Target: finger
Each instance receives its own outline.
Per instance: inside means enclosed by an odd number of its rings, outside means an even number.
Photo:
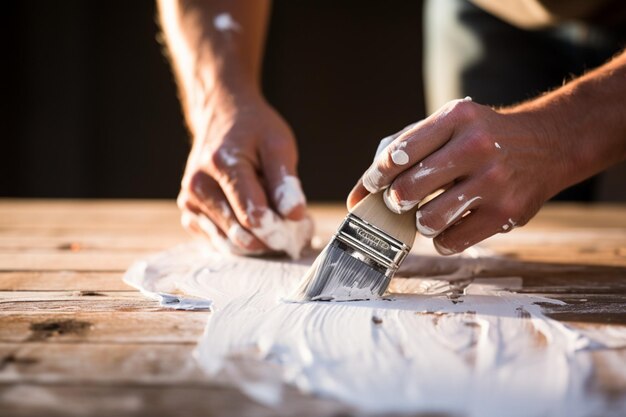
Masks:
[[[458,253],[484,240],[497,233],[504,233],[512,228],[502,229],[502,219],[498,219],[496,213],[494,213],[486,207],[481,207],[470,215],[462,219],[450,227],[433,239],[434,246],[439,253],[443,255],[450,255]]]
[[[369,193],[360,180],[352,190],[348,196],[347,201],[347,207],[349,211],[361,200],[366,197]]]
[[[350,210],[362,199],[369,194],[363,183],[361,178],[357,183],[353,188],[349,194],[346,202],[348,210]],[[374,161],[378,158],[381,153],[385,151],[388,146],[398,137],[419,123],[414,123],[409,125],[408,125],[400,131],[393,134],[384,138],[380,141],[375,154]]]
[[[202,213],[224,234],[237,246],[246,252],[257,253],[268,249],[263,243],[252,234],[243,228],[236,218],[217,182],[206,173],[202,171],[198,171],[191,176],[184,187],[187,191],[181,193],[180,204],[184,204],[193,212],[195,207]]]
[[[378,156],[373,164],[367,169],[362,178],[363,185],[370,192],[378,192],[390,185],[394,178],[410,167],[421,161],[445,144],[452,136],[456,127],[461,121],[472,117],[473,113],[471,98],[449,102],[435,113],[417,124],[399,136]]]
[[[397,213],[403,213],[413,208],[438,189],[449,188],[447,185],[458,181],[470,173],[470,165],[462,153],[462,149],[456,146],[454,141],[447,144],[417,164],[398,175],[384,193],[384,200],[390,210]]]
[[[303,219],[306,214],[306,199],[299,180],[296,173],[296,162],[295,155],[289,155],[284,146],[269,145],[269,146],[261,150],[261,161],[263,169],[263,173],[266,180],[267,192],[274,207],[279,214],[285,218],[296,221]]]
[[[428,237],[435,237],[454,224],[465,216],[471,216],[470,212],[472,212],[479,208],[485,201],[484,197],[480,194],[482,187],[478,181],[465,181],[453,186],[438,196],[419,208],[416,214],[416,226],[421,235]]]

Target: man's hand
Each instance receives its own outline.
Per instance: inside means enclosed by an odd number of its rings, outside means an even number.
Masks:
[[[305,201],[296,172],[297,153],[293,135],[287,124],[263,99],[260,87],[261,58],[270,4],[267,0],[250,1],[246,0],[178,1],[159,0],[159,14],[178,84],[186,120],[193,137],[193,144],[186,168],[178,201],[182,213],[182,224],[189,230],[207,237],[220,250],[245,254],[255,254],[271,251],[286,252],[297,258],[302,248],[308,244],[312,233],[312,223],[306,214]]]
[[[422,235],[434,238],[434,245],[440,253],[446,255],[457,253],[497,233],[504,233],[529,221],[545,201],[561,190],[585,179],[626,158],[626,53],[622,53],[608,63],[552,92],[510,108],[497,110],[472,102],[470,98],[450,102],[428,118],[405,129],[401,132],[383,140],[377,157],[348,197],[348,208],[352,207],[367,194],[384,190],[384,198],[389,210],[403,212],[417,206],[416,227]],[[433,194],[444,189],[440,195]]]
[[[384,198],[390,210],[400,213],[415,207],[429,195],[441,189],[446,189],[443,193],[422,206],[417,212],[416,225],[421,235],[434,238],[435,247],[442,254],[457,253],[494,234],[510,231],[513,227],[525,224],[538,210],[543,202],[557,191],[561,185],[556,179],[562,176],[565,152],[558,148],[558,143],[550,143],[535,133],[537,127],[524,120],[501,114],[488,107],[464,99],[450,102],[434,114],[401,134],[382,151],[347,200],[350,207],[370,192],[377,192],[386,188]]]
[[[268,251],[284,251],[288,245],[284,219],[301,222],[306,216],[305,198],[296,175],[297,152],[294,137],[286,122],[259,96],[239,102],[228,97],[216,102],[207,113],[204,131],[199,131],[192,148],[186,168],[178,201],[184,219],[192,219],[184,222],[188,229],[209,237],[214,243],[221,238],[228,238],[236,253],[260,253]],[[196,216],[205,216],[212,224],[200,219]]]

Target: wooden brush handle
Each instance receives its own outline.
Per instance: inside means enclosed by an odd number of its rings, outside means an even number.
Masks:
[[[383,199],[383,191],[375,194],[370,194],[358,203],[351,211],[351,213],[380,229],[410,247],[412,247],[417,232],[416,227],[416,207],[402,214],[396,214],[388,209]]]

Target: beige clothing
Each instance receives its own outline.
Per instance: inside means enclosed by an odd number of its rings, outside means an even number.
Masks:
[[[579,21],[613,26],[626,23],[626,1],[622,0],[471,0],[477,5],[490,13],[511,24],[522,28],[533,29],[549,27],[564,21]]]

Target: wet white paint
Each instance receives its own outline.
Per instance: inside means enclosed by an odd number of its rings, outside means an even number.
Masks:
[[[510,228],[509,224],[504,224],[503,226],[502,224],[502,228],[505,232],[506,231]]]
[[[383,199],[388,209],[395,213],[400,214],[410,210],[419,204],[420,200],[401,200],[399,201],[395,198],[391,197],[391,189],[387,188],[383,194]]]
[[[383,177],[382,173],[377,166],[373,165],[366,171],[362,178],[362,182],[365,188],[371,193],[375,193],[381,190]]]
[[[215,29],[219,31],[225,32],[232,31],[240,31],[241,27],[232,17],[229,13],[225,12],[219,14],[215,16],[213,21]]]
[[[274,193],[275,200],[277,203],[277,208],[279,213],[284,216],[289,215],[293,209],[299,206],[304,206],[306,203],[306,199],[299,180],[297,177],[288,174],[285,167],[281,167],[282,177],[282,181],[276,189]]]
[[[256,219],[256,226],[251,228],[252,233],[256,236],[271,249],[275,251],[287,253],[291,258],[296,259],[300,257],[302,251],[310,241],[313,234],[313,225],[312,220],[308,217],[303,218],[302,220],[294,221],[287,219],[282,219],[272,211],[268,209],[261,209],[260,214],[249,199],[246,210],[249,217]]]
[[[423,225],[421,221],[423,214],[421,210],[417,210],[416,215],[416,227],[418,231],[422,236],[429,237],[433,237],[437,235],[437,232],[433,229],[427,226]]]
[[[231,257],[206,252],[198,245],[186,245],[135,264],[126,274],[125,281],[154,299],[167,295],[192,305],[195,300],[213,309],[195,355],[202,368],[218,382],[234,384],[251,397],[269,405],[281,403],[283,383],[298,387],[301,391],[335,399],[365,412],[458,415],[469,416],[569,416],[605,415],[606,402],[587,388],[593,373],[590,347],[604,346],[603,334],[588,334],[546,317],[537,303],[564,303],[533,295],[511,292],[520,286],[521,279],[514,277],[476,279],[467,286],[445,280],[414,277],[393,279],[387,299],[344,303],[285,303],[280,300],[291,293],[308,267],[294,263]],[[612,347],[626,347],[626,332],[609,335]]]
[[[494,144],[497,149],[501,149],[501,147],[499,143],[498,142],[494,142]]]
[[[445,219],[445,225],[447,226],[457,221],[467,213],[468,209],[474,202],[483,199],[479,196],[477,196],[467,201],[459,207],[451,210],[446,214]]]
[[[227,147],[223,147],[218,151],[221,159],[227,167],[232,167],[238,164],[239,160],[237,153],[237,149]]]
[[[456,198],[460,201],[463,201],[465,197],[462,193],[461,195],[460,195]]]
[[[418,180],[434,172],[435,172],[436,168],[432,167],[424,167],[422,162],[419,166],[421,168],[419,169],[414,173],[413,178],[414,181]]]
[[[239,243],[245,246],[249,246],[252,242],[254,238],[251,234],[244,229],[240,224],[235,223],[230,226],[227,233],[227,237],[231,240]]]
[[[409,158],[408,154],[404,151],[400,149],[396,149],[391,155],[392,161],[397,165],[405,165],[409,162]]]
[[[253,251],[236,244],[221,233],[216,225],[205,215],[201,213],[197,214],[186,212],[181,215],[181,223],[185,229],[192,224],[196,225],[208,238],[208,244],[215,250],[224,254],[249,255],[258,255],[263,251]],[[241,243],[245,244],[245,238],[241,233],[247,233],[242,227],[241,231],[235,230],[231,227],[229,231],[231,237],[237,237]]]

